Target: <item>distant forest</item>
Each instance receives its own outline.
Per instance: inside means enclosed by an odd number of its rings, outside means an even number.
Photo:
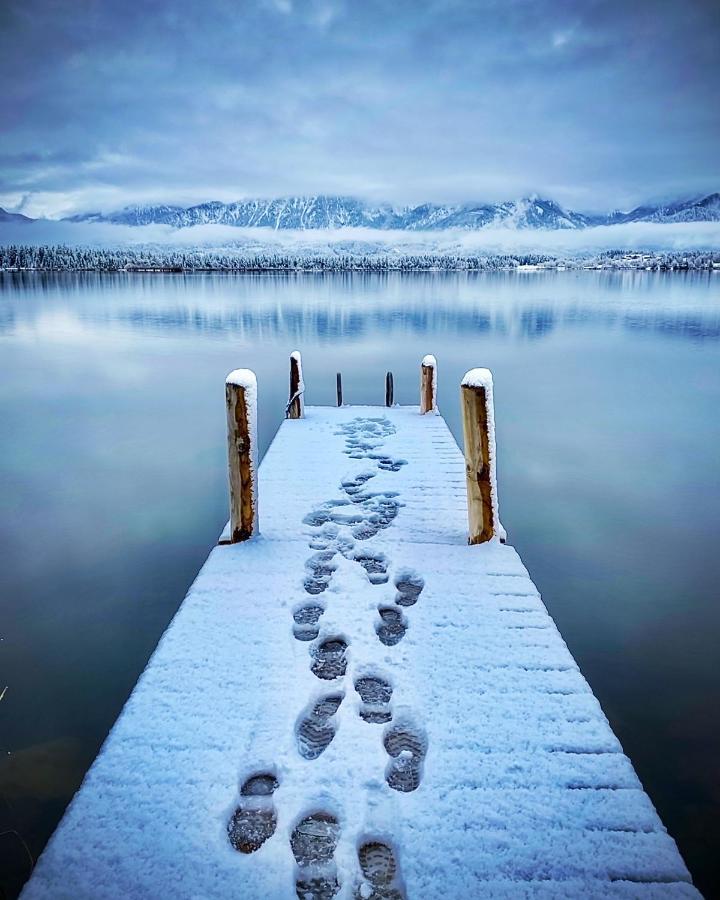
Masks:
[[[90,247],[9,245],[0,248],[0,271],[44,271],[142,272],[149,271],[191,272],[276,272],[289,271],[332,272],[355,271],[495,271],[528,268],[580,268],[658,270],[699,270],[720,269],[720,251],[703,251],[673,252],[612,250],[593,255],[582,255],[563,257],[544,254],[519,254],[391,253],[386,251],[364,252],[300,252],[296,254],[266,251],[181,249],[155,246],[103,249]]]

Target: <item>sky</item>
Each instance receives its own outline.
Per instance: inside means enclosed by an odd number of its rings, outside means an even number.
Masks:
[[[0,7],[0,78],[4,87],[0,134],[0,206],[32,216],[59,217],[80,211],[116,209],[132,203],[188,203],[326,193],[398,204],[512,199],[538,193],[581,211],[602,211],[720,191],[720,4],[715,0],[391,0],[147,0],[141,4],[110,0],[2,0]]]

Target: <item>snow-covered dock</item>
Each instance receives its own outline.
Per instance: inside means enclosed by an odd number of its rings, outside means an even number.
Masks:
[[[305,408],[303,418],[285,420],[260,467],[257,488],[260,535],[213,549],[26,886],[23,900],[70,900],[130,898],[343,898],[431,900],[435,898],[698,898],[684,864],[514,549],[497,538],[469,546],[465,461],[441,416],[412,407]]]

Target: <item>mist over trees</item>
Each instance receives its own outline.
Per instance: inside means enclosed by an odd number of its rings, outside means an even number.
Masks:
[[[183,249],[157,246],[141,246],[129,248],[106,248],[57,245],[13,245],[0,247],[0,271],[74,271],[118,272],[125,271],[229,272],[300,271],[326,272],[365,271],[494,271],[528,268],[578,268],[674,270],[707,270],[720,267],[720,251],[640,251],[612,250],[594,254],[564,256],[529,253],[506,254],[396,253],[366,251],[289,253],[268,251]]]

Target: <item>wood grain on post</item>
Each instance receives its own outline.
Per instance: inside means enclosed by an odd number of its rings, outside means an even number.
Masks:
[[[286,417],[292,419],[298,419],[304,417],[304,403],[303,399],[304,385],[302,373],[302,365],[300,351],[294,351],[290,357],[290,391]]]
[[[494,422],[491,373],[486,369],[476,369],[468,372],[462,382],[461,393],[469,530],[468,544],[476,544],[488,541],[495,535],[497,509],[495,467]]]
[[[226,380],[226,396],[230,500],[230,544],[247,540],[258,532],[257,461],[257,387],[255,374],[246,368],[230,372]]]
[[[421,415],[430,412],[435,412],[437,409],[437,400],[436,396],[437,382],[437,365],[435,357],[431,355],[428,355],[423,358],[421,365],[420,410]]]
[[[392,372],[386,372],[386,379],[385,402],[386,407],[392,407],[394,402],[394,381]]]
[[[342,377],[339,371],[336,375],[337,406],[341,407],[343,404]]]

